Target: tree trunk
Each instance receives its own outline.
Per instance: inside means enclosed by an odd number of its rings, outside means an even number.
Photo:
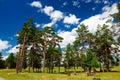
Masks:
[[[41,70],[43,74],[45,71],[45,52],[47,51],[44,51],[43,54],[42,65],[42,70]]]
[[[29,60],[28,65],[28,72],[30,73],[31,62],[31,58],[27,59]]]
[[[50,72],[50,62],[49,64],[49,74]]]
[[[28,71],[30,74],[30,63],[28,66]]]
[[[92,67],[89,67],[88,70],[88,76],[91,76],[91,73]]]
[[[103,70],[102,71],[102,66],[100,62],[100,70],[98,71],[102,72]]]
[[[59,60],[58,68],[59,74],[60,72],[60,62]]]
[[[76,74],[76,64],[74,64],[74,74]]]
[[[23,44],[20,46],[19,53],[17,61],[16,70],[17,73],[22,72],[23,58],[24,60],[25,49],[26,37],[25,35],[24,37]]]
[[[106,58],[106,72],[109,72],[109,62],[108,53],[108,49],[106,45],[105,46]]]
[[[33,73],[34,71],[34,65],[33,67]]]
[[[16,66],[16,73],[19,73],[19,64],[18,64],[20,61],[20,51],[18,54]]]

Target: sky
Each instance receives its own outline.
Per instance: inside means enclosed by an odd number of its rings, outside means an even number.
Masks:
[[[83,23],[89,27],[87,28],[91,31],[89,32],[95,33],[96,29],[98,24],[102,25],[103,24],[109,19],[114,19],[109,15],[118,12],[116,5],[116,3],[120,2],[120,0],[0,0],[0,50],[5,58],[10,54],[8,53],[15,53],[19,51],[15,47],[20,45],[18,43],[17,45],[17,40],[16,36],[17,34],[21,29],[24,23],[25,22],[26,22],[28,18],[33,18],[34,22],[34,23],[38,29],[42,29],[46,26],[52,26],[55,30],[56,34],[64,38],[63,42],[61,43],[60,44],[63,49],[68,43],[72,43],[77,35],[75,31],[79,25]]]

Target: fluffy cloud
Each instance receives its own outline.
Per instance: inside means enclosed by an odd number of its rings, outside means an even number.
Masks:
[[[53,26],[54,25],[59,21],[63,20],[63,22],[70,25],[71,24],[78,24],[80,19],[81,18],[75,18],[77,17],[73,14],[69,14],[69,16],[65,16],[65,14],[59,10],[53,10],[55,9],[51,6],[46,6],[43,8],[42,9],[42,4],[38,1],[34,1],[30,4],[32,7],[36,7],[40,10],[39,11],[45,14],[50,17],[51,21],[50,23],[44,24],[44,26],[42,27],[49,26]],[[77,1],[73,1],[73,5],[76,6],[78,6],[79,2],[78,0]],[[66,1],[64,4],[64,7],[67,3]],[[41,25],[38,25],[35,27],[39,27]],[[67,26],[66,26],[64,27],[69,27]],[[40,5],[41,5],[41,6],[40,7]]]
[[[42,8],[42,5],[40,1],[32,1],[34,2],[30,3],[30,6],[38,8]]]
[[[7,49],[10,47],[11,47],[11,46],[8,41],[4,41],[0,39],[0,51]]]
[[[37,23],[35,23],[36,28],[40,27],[41,25]]]
[[[116,5],[117,4],[113,4],[112,7],[106,6],[102,8],[103,13],[102,14],[98,14],[94,16],[92,16],[89,18],[84,20],[79,24],[85,23],[83,24],[88,25],[88,30],[89,28],[90,32],[94,33],[96,31],[98,24],[101,25],[105,24],[108,19],[112,19],[113,21],[113,19],[110,15],[110,14],[114,14],[114,13],[118,12]]]
[[[17,45],[11,48],[8,52],[9,53],[18,53],[19,51],[20,44]],[[30,50],[32,46],[31,44],[27,49],[28,50]]]
[[[59,30],[58,35],[64,38],[64,40],[60,43],[61,47],[61,48],[65,48],[67,44],[71,43],[72,44],[75,39],[75,38],[77,35],[76,30],[75,32],[76,28],[75,28],[71,31],[60,31]]]
[[[41,10],[47,15],[50,16],[50,19],[55,22],[61,20],[63,17],[63,13],[62,12],[58,10],[53,10],[55,9],[51,6],[45,6],[45,8]]]
[[[16,48],[20,46],[21,45],[17,45],[15,46],[8,51],[8,53],[15,53],[19,52],[19,48]]]
[[[45,8],[41,10],[47,15],[50,16],[51,12],[53,12],[54,8],[51,6],[45,6]]]
[[[51,21],[50,23],[44,24],[44,26],[51,26],[55,25],[58,21],[60,21],[64,19],[64,21],[62,22],[69,24],[78,24],[78,23],[80,19],[81,18],[75,18],[77,17],[73,14],[69,14],[69,16],[64,16],[64,13],[59,10],[53,10],[55,9],[51,6],[45,6],[43,9],[41,3],[39,1],[35,1],[30,4],[32,7],[36,7],[39,8],[40,10],[38,11],[42,11],[41,12],[46,14],[46,15],[50,17]],[[73,1],[75,7],[76,6],[80,3],[77,1]],[[65,5],[68,3],[66,2],[63,4]],[[40,6],[41,4],[41,8]],[[38,7],[38,6],[39,6],[40,7]]]
[[[58,10],[53,10],[55,9],[51,6],[44,6],[46,7],[42,9],[42,13],[43,11],[46,15],[50,16],[51,21],[52,20],[50,23],[43,25],[46,26],[50,26],[54,25],[57,21],[59,21],[64,18],[63,14],[64,13]]]
[[[64,20],[63,21],[64,23],[71,24],[78,24],[80,19],[81,18],[76,18],[76,16],[72,14],[69,14],[69,16],[65,16]]]
[[[61,11],[55,10],[55,11],[51,13],[50,18],[51,19],[54,21],[58,21],[62,19],[63,17],[63,13]]]
[[[8,58],[8,54],[7,56],[3,56],[3,58],[1,59],[6,60]]]
[[[50,27],[51,27],[57,22],[53,21],[49,23],[43,25],[43,28],[47,26]]]

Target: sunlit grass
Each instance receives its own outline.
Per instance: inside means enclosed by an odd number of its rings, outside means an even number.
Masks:
[[[70,75],[70,76],[67,74],[54,74],[40,73],[35,73],[31,72],[31,73],[26,72],[26,70],[23,70],[23,72],[18,74],[16,74],[15,69],[4,69],[0,70],[0,77],[2,77],[6,80],[93,80],[93,78],[98,77],[96,78],[101,78],[101,80],[120,80],[120,74],[119,70],[120,72],[120,67],[114,67],[113,70],[117,70],[119,72],[107,72],[97,73],[93,76],[87,76],[86,73],[80,72],[79,72],[75,75]],[[64,68],[61,68],[61,72],[65,71],[64,70]],[[58,68],[54,69],[56,70],[57,73]],[[80,68],[76,69],[78,70],[79,69],[80,71]],[[73,71],[73,69],[69,70],[72,71]]]

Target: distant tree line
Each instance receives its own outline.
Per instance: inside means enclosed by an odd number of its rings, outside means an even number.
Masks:
[[[12,53],[10,53],[8,57],[5,59],[4,60],[1,52],[0,55],[0,69],[6,69],[4,68],[12,69],[16,67],[16,56]]]

